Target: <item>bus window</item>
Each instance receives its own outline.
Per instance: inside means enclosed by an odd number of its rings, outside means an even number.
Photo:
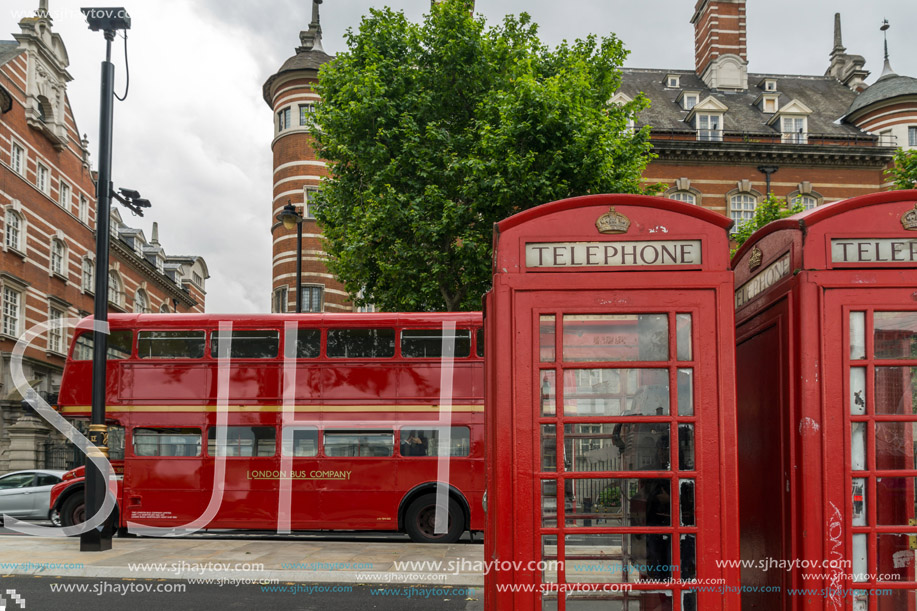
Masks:
[[[394,437],[393,432],[389,431],[325,431],[324,436],[324,445],[325,455],[331,457],[372,457],[393,456]]]
[[[293,428],[285,428],[283,432],[282,451],[282,456],[305,457],[313,457],[318,455],[318,432],[317,427],[304,426]]]
[[[484,357],[484,329],[480,327],[477,331],[476,346],[476,353],[478,357]]]
[[[128,330],[114,330],[109,334],[107,342],[107,360],[114,360],[126,359],[130,357],[132,349],[132,331]],[[93,334],[91,331],[79,335],[76,339],[72,357],[74,361],[93,360]]]
[[[108,424],[108,438],[109,460],[124,460],[124,429],[121,425],[115,424]]]
[[[208,434],[208,455],[213,456],[242,457],[269,457],[275,455],[276,441],[275,427],[228,426],[227,430],[225,444],[219,446],[217,439],[218,427],[210,427]]]
[[[201,455],[201,431],[197,428],[135,428],[133,432],[133,447],[135,456],[181,456],[188,457]]]
[[[439,456],[440,437],[444,429],[422,429],[402,428],[400,432],[400,450],[402,456]],[[468,427],[451,427],[449,455],[455,457],[465,457],[470,455],[470,431]]]
[[[289,341],[285,345],[285,358],[292,358],[307,359],[316,358],[320,355],[321,329],[297,329],[297,335],[295,343]]]
[[[471,334],[469,330],[455,330],[454,334],[450,336],[445,335],[442,329],[403,329],[401,336],[401,344],[402,356],[406,358],[439,358],[443,356],[443,340],[451,338],[454,343],[454,358],[464,358],[470,355]]]
[[[329,329],[327,340],[327,357],[332,358],[388,358],[394,356],[395,338],[395,330],[388,328],[381,328],[377,329]]]
[[[255,359],[272,359],[277,357],[279,348],[279,332],[275,330],[233,330],[231,333],[230,358]],[[219,357],[219,332],[215,331],[211,335],[211,356],[215,358]]]
[[[175,331],[139,331],[138,336],[138,354],[139,358],[163,359],[184,358],[191,358],[198,359],[204,357],[205,331],[177,330]]]

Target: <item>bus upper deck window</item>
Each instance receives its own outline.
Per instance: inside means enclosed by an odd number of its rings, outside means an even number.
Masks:
[[[204,354],[205,331],[176,330],[174,331],[139,331],[138,336],[138,357],[143,358],[161,359],[180,358],[202,358]]]
[[[355,328],[351,329],[329,329],[327,336],[327,356],[331,358],[389,358],[394,356],[395,346],[395,330],[390,328]]]
[[[229,358],[252,359],[272,359],[278,357],[279,345],[279,332],[275,330],[234,330],[231,332]],[[211,337],[211,357],[220,358],[219,345],[221,336],[219,331],[213,331]]]
[[[476,345],[476,353],[478,357],[484,357],[484,329],[480,327],[477,331]]]
[[[442,329],[403,329],[401,337],[401,345],[402,355],[406,358],[442,358],[446,342],[451,342],[453,346],[453,353],[455,358],[467,358],[470,354],[471,335],[469,329],[456,329],[453,334],[446,335]]]
[[[285,358],[291,358],[309,359],[319,357],[320,353],[321,333],[321,329],[297,329],[296,336],[292,342],[288,335],[285,344]]]
[[[132,330],[114,330],[109,334],[107,342],[107,360],[114,360],[126,359],[131,356],[132,348]],[[93,333],[90,331],[81,334],[76,339],[72,359],[78,361],[89,360],[93,360]]]

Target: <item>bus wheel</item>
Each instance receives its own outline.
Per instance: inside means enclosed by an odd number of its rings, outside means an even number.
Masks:
[[[419,497],[411,503],[405,514],[405,528],[412,541],[422,543],[453,543],[459,539],[464,529],[464,514],[458,503],[451,496],[448,501],[448,527],[445,533],[435,533],[436,500],[437,494],[426,494]]]
[[[65,500],[61,507],[60,514],[61,524],[65,527],[74,526],[85,521],[85,507],[84,494],[81,492],[72,495]]]

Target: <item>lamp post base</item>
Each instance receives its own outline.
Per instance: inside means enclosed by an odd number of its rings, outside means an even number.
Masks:
[[[93,529],[81,534],[80,539],[80,552],[94,552],[111,550],[112,546],[112,533],[106,524],[102,527]]]

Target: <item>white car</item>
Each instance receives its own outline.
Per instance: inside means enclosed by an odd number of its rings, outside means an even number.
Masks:
[[[5,515],[19,519],[46,520],[50,519],[49,512],[51,487],[61,481],[64,470],[29,470],[13,472],[0,476],[0,516]]]

